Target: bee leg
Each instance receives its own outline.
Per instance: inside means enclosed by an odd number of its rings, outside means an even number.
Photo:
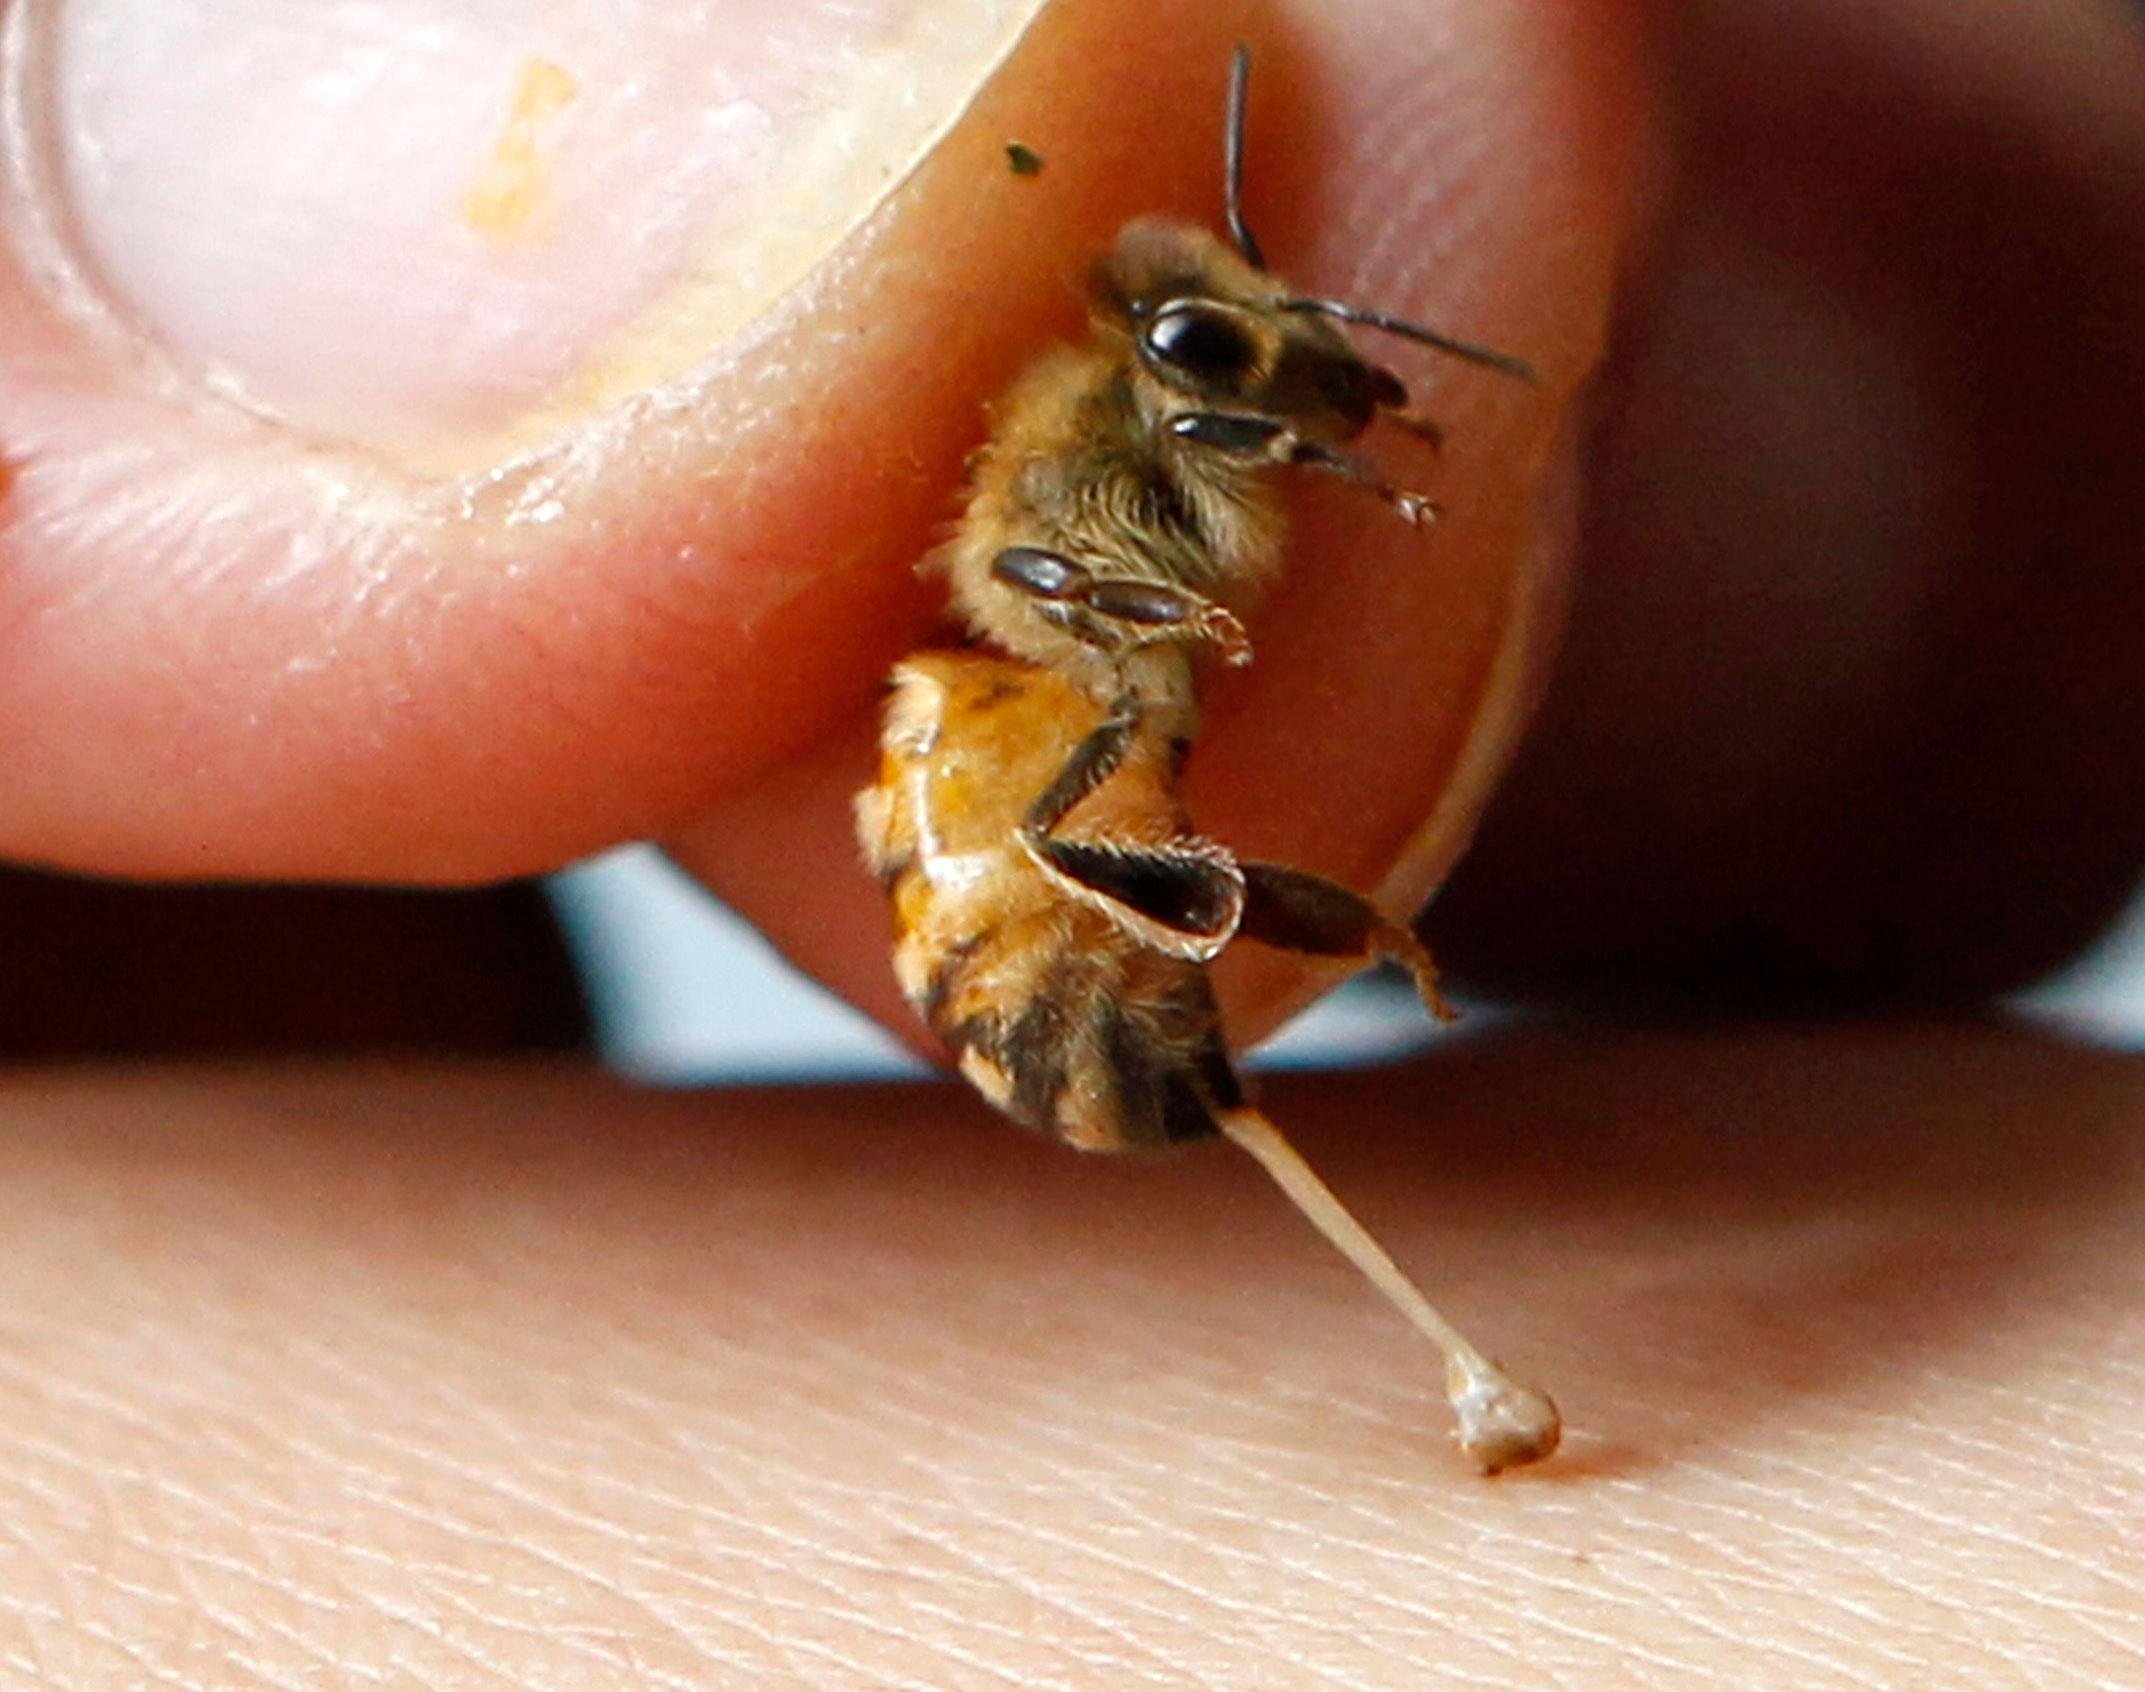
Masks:
[[[1191,412],[1170,417],[1167,426],[1171,436],[1211,449],[1229,457],[1286,462],[1297,438],[1286,425],[1262,416],[1214,412]]]
[[[1095,581],[1085,601],[1089,609],[1106,618],[1131,624],[1139,631],[1127,645],[1134,648],[1169,641],[1193,640],[1213,644],[1225,662],[1239,667],[1250,662],[1253,650],[1247,633],[1235,615],[1216,602],[1181,589],[1131,578],[1105,578]]]
[[[1144,709],[1138,694],[1128,690],[1115,700],[1103,720],[1079,744],[1047,788],[1029,808],[1018,831],[1023,845],[1043,864],[1108,905],[1119,907],[1166,932],[1147,937],[1189,957],[1211,957],[1234,934],[1243,902],[1242,882],[1233,859],[1224,849],[1199,839],[1161,845],[1096,837],[1069,840],[1054,833],[1065,817],[1117,770],[1138,732]]]
[[[1116,772],[1132,744],[1144,715],[1144,704],[1136,692],[1128,690],[1118,695],[1099,724],[1081,740],[1054,778],[1025,813],[1020,832],[1024,838],[1039,840],[1050,835],[1064,816]]]
[[[1428,444],[1434,451],[1442,452],[1448,439],[1444,426],[1428,416],[1411,412],[1386,413],[1389,422]]]
[[[1396,487],[1369,461],[1353,453],[1312,441],[1294,440],[1290,446],[1286,461],[1334,474],[1362,488],[1393,507],[1403,519],[1416,526],[1425,526],[1436,519],[1440,509],[1427,496]]]
[[[1438,509],[1428,497],[1399,488],[1386,479],[1370,462],[1354,454],[1301,438],[1285,425],[1268,418],[1235,414],[1195,412],[1172,417],[1167,425],[1171,435],[1232,457],[1306,466],[1340,476],[1382,499],[1411,524],[1424,525],[1435,519]],[[1442,432],[1429,420],[1406,417],[1397,420],[1435,442],[1442,441]]]
[[[1341,885],[1288,866],[1263,862],[1242,863],[1245,897],[1240,933],[1267,946],[1312,956],[1358,959],[1365,963],[1386,958],[1410,970],[1426,1008],[1441,1021],[1451,1021],[1456,1014],[1439,989],[1437,971],[1428,951],[1406,928],[1387,919],[1364,898]]]
[[[1239,620],[1222,605],[1186,590],[1137,578],[1100,577],[1065,555],[1039,547],[1017,546],[1004,549],[992,562],[992,577],[1046,602],[1088,612],[1087,626],[1069,625],[1076,634],[1121,651],[1166,641],[1199,641],[1215,644],[1229,663],[1244,664],[1251,658],[1250,642]]]

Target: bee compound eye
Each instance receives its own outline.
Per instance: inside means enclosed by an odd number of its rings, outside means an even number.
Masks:
[[[1223,310],[1198,304],[1174,304],[1157,312],[1144,330],[1143,343],[1150,357],[1208,383],[1226,383],[1246,373],[1256,360],[1256,349],[1242,328]]]

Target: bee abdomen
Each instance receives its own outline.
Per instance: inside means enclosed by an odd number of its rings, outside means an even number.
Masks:
[[[1219,1130],[1215,1113],[1242,1101],[1219,1031],[1217,1013],[1204,976],[1196,967],[1168,959],[1158,981],[1154,957],[1110,958],[1069,950],[1052,959],[1025,991],[1007,991],[1004,979],[988,980],[987,942],[953,967],[957,980],[938,998],[934,1026],[952,1049],[963,1074],[993,1105],[1023,1126],[1090,1150],[1128,1150],[1208,1137]]]
[[[903,977],[918,984],[911,1003],[953,1051],[963,1071],[994,1105],[1027,1127],[1054,1133],[1062,1095],[1079,1064],[1080,1030],[1106,991],[1104,963],[1068,944],[1063,926],[1013,919],[949,940],[919,942],[904,962]]]
[[[1178,1026],[1143,1014],[1138,1008],[1114,1006],[1103,1027],[1104,1063],[1115,1099],[1115,1117],[1124,1126],[1126,1145],[1159,1145],[1209,1137],[1220,1130],[1215,1112],[1241,1104],[1241,1091],[1223,1043],[1204,977],[1187,969],[1186,987],[1197,986],[1197,1003],[1184,1008],[1202,1013],[1196,1027]]]

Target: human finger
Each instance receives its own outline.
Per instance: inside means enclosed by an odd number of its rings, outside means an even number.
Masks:
[[[1970,998],[2015,987],[2055,967],[2106,925],[2145,874],[2145,693],[2136,684],[2145,606],[2145,193],[2145,32],[2136,9],[2079,0],[2041,6],[1799,3],[1659,7],[1666,106],[1660,210],[1623,296],[1590,457],[1570,633],[1539,719],[1470,856],[1427,921],[1453,966],[1479,989],[1508,997],[1839,1002]]]
[[[1444,455],[1377,442],[1396,478],[1423,478],[1447,514],[1424,533],[1350,487],[1291,487],[1285,576],[1250,621],[1255,663],[1215,679],[1206,729],[1190,761],[1186,793],[1199,826],[1245,855],[1302,864],[1412,910],[1458,853],[1517,730],[1548,650],[1559,578],[1568,558],[1575,394],[1599,355],[1612,279],[1631,218],[1645,124],[1622,10],[1590,4],[1458,4],[1437,8],[1361,0],[1296,10],[1254,26],[1257,72],[1247,142],[1248,208],[1271,263],[1305,286],[1362,300],[1522,353],[1542,371],[1536,386],[1382,345],[1449,433]],[[875,767],[876,724],[862,710],[840,731],[668,838],[671,849],[812,972],[884,1018],[902,1017],[884,959],[885,911],[857,864],[847,800]],[[1312,975],[1235,953],[1220,965],[1238,1032],[1254,1035],[1317,984]],[[1197,129],[1206,146],[1181,194],[1205,218],[1218,214],[1219,59]],[[1019,120],[1059,169],[1079,174],[1090,113],[1030,111]]]
[[[1078,307],[1067,273],[1131,210],[1188,204],[1210,181],[1203,111],[1241,12],[1203,5],[853,7],[788,20],[590,5],[508,16],[420,4],[346,15],[262,6],[175,10],[90,0],[8,15],[12,149],[0,219],[0,855],[123,874],[468,880],[550,866],[604,844],[671,828],[867,701],[880,670],[931,614],[911,569],[941,518],[982,398]],[[1005,138],[1021,129],[1082,140],[1037,186],[1007,170]]]

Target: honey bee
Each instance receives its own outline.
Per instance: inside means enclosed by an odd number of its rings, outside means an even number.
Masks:
[[[1396,374],[1358,354],[1340,325],[1372,327],[1517,378],[1533,379],[1524,361],[1376,311],[1300,292],[1269,271],[1241,207],[1249,52],[1238,46],[1229,77],[1223,154],[1228,241],[1197,225],[1152,216],[1131,221],[1095,269],[1089,340],[1049,351],[1018,379],[998,408],[991,438],[971,462],[970,492],[953,540],[940,554],[955,612],[990,647],[1066,675],[1112,708],[1104,739],[1125,733],[1120,720],[1153,713],[1175,734],[1196,732],[1195,653],[1243,664],[1252,652],[1239,616],[1278,565],[1281,535],[1269,473],[1290,465],[1338,476],[1386,501],[1403,519],[1423,525],[1437,512],[1429,498],[1397,487],[1349,445],[1382,416],[1436,441],[1436,426],[1407,412],[1409,393]]]
[[[1019,1123],[1087,1150],[1118,1151],[1226,1135],[1253,1155],[1321,1230],[1443,1350],[1461,1447],[1490,1472],[1546,1457],[1557,1445],[1561,1423],[1548,1397],[1507,1377],[1438,1314],[1261,1113],[1249,1106],[1226,1046],[1206,964],[1238,937],[1303,954],[1368,963],[1388,958],[1410,970],[1432,1012],[1447,1015],[1430,957],[1414,936],[1350,890],[1289,866],[1245,861],[1193,833],[1176,794],[1181,745],[1147,727],[1129,739],[1109,781],[1052,782],[1102,710],[1070,680],[1041,666],[973,651],[915,655],[894,670],[878,782],[858,796],[859,837],[893,904],[899,984],[980,1094]]]
[[[1419,524],[1435,513],[1427,498],[1397,488],[1348,447],[1381,414],[1429,434],[1396,375],[1360,357],[1337,324],[1368,324],[1514,375],[1529,374],[1519,361],[1378,313],[1296,293],[1269,272],[1241,213],[1241,174],[1248,56],[1240,46],[1231,65],[1223,157],[1230,245],[1199,227],[1150,218],[1130,223],[1100,267],[1089,343],[1051,351],[1016,384],[975,463],[967,508],[941,560],[977,649],[912,656],[893,674],[879,780],[856,801],[860,840],[894,907],[896,977],[981,1095],[1019,1123],[1087,1150],[1121,1151],[1226,1135],[1255,1157],[1315,1224],[1443,1350],[1461,1446],[1491,1472],[1549,1455],[1561,1433],[1552,1401],[1506,1376],[1437,1313],[1262,1114],[1245,1102],[1206,966],[1239,937],[1310,956],[1405,966],[1434,1014],[1449,1015],[1421,942],[1349,889],[1286,865],[1245,861],[1193,831],[1179,798],[1179,775],[1197,729],[1196,654],[1243,663],[1251,649],[1237,612],[1277,564],[1281,534],[1264,473],[1294,464],[1347,477]]]

